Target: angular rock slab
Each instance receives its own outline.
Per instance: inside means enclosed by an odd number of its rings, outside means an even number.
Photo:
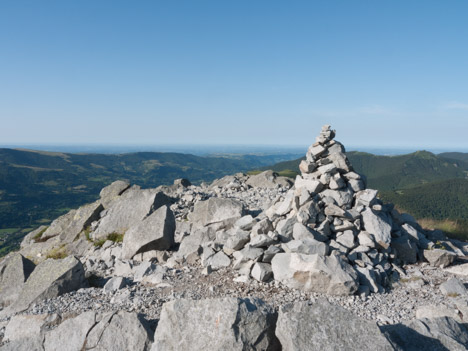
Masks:
[[[0,270],[0,306],[8,306],[16,300],[21,292],[26,281],[36,266],[33,262],[24,257],[20,253],[15,253],[3,261]]]
[[[266,350],[277,349],[277,342],[274,331],[275,316],[270,308],[265,305],[259,300],[228,298],[217,299],[199,300],[200,301],[181,299],[165,303],[162,308],[161,317],[156,330],[152,351],[189,350],[217,350],[221,351],[240,350]]]
[[[327,350],[331,351],[340,350],[393,350],[392,346],[382,334],[377,325],[373,322],[360,319],[351,313],[338,306],[332,305],[326,301],[320,301],[309,306],[307,302],[299,302],[280,307],[276,329],[276,334],[282,346],[283,350],[293,351],[314,350]]]
[[[40,315],[17,315],[12,317],[5,329],[3,341],[8,341],[8,343],[0,349],[2,350],[43,350],[43,345],[44,335],[46,332],[49,322],[54,322],[54,316],[44,314]]]
[[[143,219],[162,206],[170,204],[172,200],[163,193],[154,189],[147,189],[143,190],[136,188],[130,188],[123,193],[109,208],[107,213],[101,219],[97,228],[92,234],[93,239],[102,239],[113,233],[124,234],[131,228],[140,224]]]
[[[140,318],[137,314],[133,312],[119,311],[119,312],[103,317],[99,323],[88,333],[84,350],[103,351],[138,350],[145,351],[149,351],[153,338],[146,322]]]
[[[272,268],[275,280],[279,281],[291,288],[334,295],[350,295],[357,291],[359,285],[357,273],[350,265],[337,256],[323,256],[315,254],[309,255],[294,253],[277,253],[272,260]]]
[[[402,351],[418,351],[422,350],[441,351],[466,351],[468,348],[468,330],[465,325],[457,323],[454,319],[447,317],[441,318],[425,319],[418,319],[402,324],[380,327],[392,344],[395,350]]]
[[[428,261],[431,266],[444,268],[452,264],[456,258],[457,256],[456,254],[445,250],[439,249],[434,249],[432,250],[424,250],[423,252],[424,258]]]
[[[256,175],[250,176],[246,183],[248,185],[255,188],[275,188],[279,185],[283,187],[290,187],[293,183],[286,177],[281,177],[276,173],[270,170],[268,170],[263,172]]]
[[[380,246],[387,249],[391,242],[391,234],[392,226],[388,223],[387,219],[383,218],[377,214],[368,207],[362,214],[363,223],[366,231],[374,236],[376,241]]]
[[[122,254],[122,258],[131,259],[134,255],[148,251],[155,250],[165,250],[171,248],[174,244],[174,236],[176,224],[174,215],[169,206],[166,205],[161,207],[146,218],[141,223],[127,231],[124,236]]]
[[[107,208],[108,208],[111,203],[121,195],[126,190],[130,187],[130,184],[126,181],[118,180],[103,188],[100,192],[100,201],[106,209]]]
[[[200,201],[195,204],[193,212],[189,214],[189,220],[194,223],[194,228],[198,228],[212,224],[229,225],[234,223],[243,216],[244,209],[242,203],[236,200],[213,197],[205,201]]]
[[[96,313],[91,311],[90,312],[86,312],[74,318],[68,319],[63,322],[56,328],[52,330],[45,335],[44,346],[45,351],[59,351],[63,350],[72,351],[79,351],[83,350],[89,330],[97,324],[96,319]]]
[[[28,308],[32,303],[46,299],[56,297],[65,293],[77,290],[88,286],[88,282],[85,278],[85,271],[80,261],[72,256],[60,260],[48,259],[37,266],[26,282],[21,293],[15,303],[11,305],[12,310],[16,312],[22,311]]]
[[[72,243],[82,231],[92,223],[100,218],[100,212],[105,209],[98,201],[91,204],[86,205],[74,210],[69,211],[68,213],[56,219],[52,223],[42,235],[40,239],[45,240],[58,235],[61,243]]]

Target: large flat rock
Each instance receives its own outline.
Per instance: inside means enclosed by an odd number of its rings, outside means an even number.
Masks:
[[[369,350],[389,351],[394,349],[380,331],[376,323],[359,318],[339,306],[332,305],[326,301],[319,301],[311,305],[306,302],[298,302],[293,304],[282,306],[279,312],[276,330],[276,334],[281,343],[283,350],[292,351],[315,350],[328,351],[343,350]]]
[[[307,255],[296,253],[280,253],[275,255],[271,263],[275,280],[279,281],[291,288],[335,295],[352,295],[358,288],[358,278],[357,274],[353,268],[337,256],[323,256],[316,254]]]
[[[80,233],[94,221],[99,219],[100,213],[104,208],[100,202],[94,202],[94,203],[83,206],[75,210],[72,210],[66,214],[56,219],[52,223],[42,235],[40,240],[46,240],[55,236],[59,236],[61,243],[70,243],[74,241]]]
[[[417,351],[421,350],[442,351],[464,351],[468,350],[468,330],[464,324],[457,323],[454,319],[447,317],[427,319],[429,318],[418,319],[401,324],[386,326],[381,328],[392,344],[395,350],[402,351]]]
[[[258,300],[229,298],[202,300],[197,301],[184,299],[172,301],[164,304],[155,334],[152,351],[189,350],[217,350],[221,351],[242,350],[274,350],[277,341],[274,335],[274,316],[272,310]]]
[[[83,267],[80,261],[72,256],[59,260],[49,259],[39,264],[31,274],[25,284],[16,302],[10,306],[13,311],[18,312],[27,309],[32,303],[46,299],[56,297],[68,292],[77,290],[88,285]]]
[[[242,217],[244,211],[242,203],[233,199],[229,199],[213,197],[205,201],[200,201],[195,204],[193,212],[189,214],[189,219],[193,224],[194,228],[198,228],[214,224],[218,224],[221,226],[229,226]]]
[[[288,178],[279,176],[278,174],[270,170],[268,170],[263,172],[256,175],[250,176],[246,183],[246,184],[251,186],[255,188],[275,188],[279,185],[285,187],[289,187],[293,184]]]

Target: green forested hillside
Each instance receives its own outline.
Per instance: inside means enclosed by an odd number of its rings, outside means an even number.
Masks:
[[[192,183],[208,182],[226,175],[246,171],[283,160],[292,156],[283,154],[273,155],[232,155],[220,157],[201,157],[187,154],[171,153],[144,152],[125,154],[74,154],[11,149],[0,149],[0,249],[16,243],[30,229],[49,222],[70,209],[97,200],[100,189],[118,179],[124,179],[144,187],[154,187],[171,183],[178,178],[188,178]]]
[[[366,175],[369,187],[381,190],[393,190],[402,189],[437,181],[458,178],[466,178],[468,174],[468,162],[441,157],[426,151],[420,151],[406,155],[388,156],[381,156],[360,152],[348,152],[347,155],[355,170],[360,173]],[[265,167],[262,169],[271,169],[278,172],[286,170],[292,170],[299,173],[298,165],[303,158],[295,160],[282,162],[269,167]]]
[[[430,218],[438,220],[450,219],[455,220],[459,219],[468,220],[468,180],[464,179],[451,179],[432,183],[396,191],[387,191],[381,192],[381,197],[386,201],[394,203],[408,211],[418,218]]]
[[[449,159],[458,160],[468,162],[468,153],[456,152],[446,152],[444,153],[438,154],[439,157],[441,157]]]
[[[383,200],[394,203],[401,209],[420,219],[425,219],[429,226],[443,229],[450,234],[460,238],[468,239],[468,161],[466,161],[468,154],[458,153],[447,153],[436,155],[426,151],[420,151],[406,155],[388,156],[380,156],[359,152],[350,152],[346,154],[357,172],[366,176],[368,187],[378,189]],[[279,172],[291,171],[295,174],[299,173],[298,165],[303,158],[297,160],[282,162],[263,169],[269,168]]]

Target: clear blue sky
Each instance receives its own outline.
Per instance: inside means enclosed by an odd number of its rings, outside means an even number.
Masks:
[[[0,144],[16,143],[117,144],[248,144],[303,145],[312,143],[322,124],[329,123],[337,130],[337,139],[352,146],[468,148],[468,1],[271,1],[223,1],[217,0],[167,1],[70,0],[42,1],[1,0],[0,8]]]

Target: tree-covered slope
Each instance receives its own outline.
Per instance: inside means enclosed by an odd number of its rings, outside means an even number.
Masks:
[[[366,153],[353,151],[347,153],[348,158],[356,171],[367,176],[368,187],[380,190],[395,190],[408,188],[437,181],[459,178],[463,179],[467,177],[468,163],[463,161],[444,158],[426,151],[419,151],[410,154],[394,156],[382,156]],[[299,173],[298,165],[303,158],[295,160],[282,162],[262,169],[271,169],[277,172],[287,170],[291,170]]]
[[[401,209],[421,219],[425,219],[430,226],[443,229],[449,234],[459,238],[468,239],[468,162],[464,159],[468,154],[456,153],[447,153],[436,155],[426,151],[420,151],[406,155],[388,156],[380,156],[359,152],[349,152],[347,155],[355,170],[367,177],[368,187],[380,190],[380,196],[386,201],[394,203]],[[286,170],[299,173],[298,165],[303,158],[290,161],[281,162],[272,166],[262,168],[287,173]]]
[[[462,162],[442,158],[426,151],[417,151],[417,152],[405,155],[391,156],[379,156],[365,153],[355,152],[348,153],[349,159],[356,171],[366,175],[369,187],[381,190],[392,190],[408,188],[419,185],[442,180],[466,177],[467,165]]]
[[[398,204],[402,208],[419,218],[431,218],[439,220],[448,219],[461,219],[468,220],[468,180],[464,179],[451,179],[432,183],[396,191],[387,191],[381,192],[381,197],[386,201]]]
[[[461,161],[468,162],[468,153],[456,152],[444,152],[446,153],[441,153],[437,155],[440,157],[444,157],[442,158],[457,160]]]

